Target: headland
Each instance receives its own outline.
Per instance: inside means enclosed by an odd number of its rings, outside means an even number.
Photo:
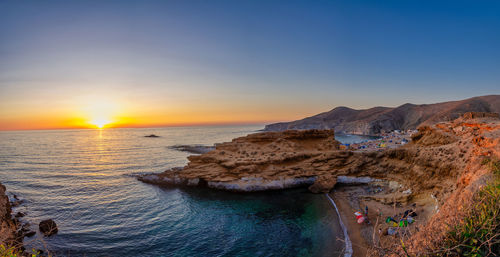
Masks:
[[[189,157],[189,163],[183,168],[170,169],[162,173],[141,175],[138,179],[148,183],[172,186],[206,186],[211,188],[242,192],[274,190],[305,186],[313,193],[329,193],[338,204],[342,219],[347,227],[351,238],[355,256],[372,255],[397,255],[402,252],[421,253],[435,250],[446,234],[450,225],[458,222],[465,216],[475,194],[492,179],[492,171],[482,164],[487,160],[500,160],[500,121],[497,114],[479,113],[468,113],[453,121],[419,127],[407,144],[367,151],[345,149],[335,140],[333,130],[308,130],[258,133],[234,139],[227,143],[217,144],[215,150],[199,155]],[[356,223],[355,211],[363,213],[368,222]],[[406,220],[405,226],[393,225]]]

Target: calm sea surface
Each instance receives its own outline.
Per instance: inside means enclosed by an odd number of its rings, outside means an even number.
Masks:
[[[15,194],[25,202],[14,210],[28,213],[22,221],[31,223],[36,232],[40,220],[53,218],[60,228],[57,235],[42,240],[38,232],[34,238],[25,238],[26,248],[48,249],[60,256],[297,256],[337,256],[343,244],[335,239],[341,235],[335,213],[323,195],[310,194],[304,189],[262,193],[242,194],[224,192],[207,189],[181,189],[153,186],[138,181],[131,175],[139,173],[160,172],[168,168],[186,165],[188,154],[167,147],[179,144],[197,144],[210,145],[255,132],[262,126],[234,126],[230,127],[194,127],[131,129],[24,131],[0,132],[0,180],[7,188],[9,195]],[[348,143],[365,139],[357,136],[340,136],[339,140]],[[160,138],[145,138],[150,134],[157,134]]]

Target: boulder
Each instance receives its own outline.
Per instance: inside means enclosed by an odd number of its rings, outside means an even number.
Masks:
[[[39,223],[39,230],[46,236],[50,236],[57,233],[58,231],[58,229],[56,223],[51,219],[47,219],[49,220],[44,220]]]
[[[319,176],[315,181],[308,189],[313,193],[329,193],[333,187],[334,187],[337,182],[337,178],[333,176],[329,175],[324,175],[326,176]]]

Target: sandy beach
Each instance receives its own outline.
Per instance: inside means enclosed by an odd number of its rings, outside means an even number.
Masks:
[[[363,232],[371,228],[366,224],[357,224],[356,220],[353,214],[356,211],[352,206],[347,198],[345,192],[339,191],[335,191],[328,194],[335,202],[338,208],[339,214],[341,218],[343,223],[347,229],[347,232],[351,241],[352,248],[353,252],[353,256],[366,256],[367,250],[369,246],[369,243],[363,235]]]
[[[374,184],[352,185],[338,185],[329,195],[335,202],[338,208],[339,213],[343,223],[347,229],[349,237],[351,241],[354,257],[359,256],[366,256],[374,246],[387,246],[397,244],[395,240],[396,236],[387,234],[389,229],[402,233],[411,233],[417,230],[419,225],[423,224],[430,216],[436,212],[436,205],[431,196],[420,195],[405,203],[397,202],[390,204],[384,203],[374,200],[378,195],[384,194],[384,191],[389,191],[391,190],[375,183]],[[386,222],[386,217],[392,217],[399,221],[407,210],[415,212],[418,215],[412,218],[414,222],[405,227],[400,228],[391,223]],[[368,209],[367,221],[358,224],[354,213],[359,212],[364,213],[366,206]]]

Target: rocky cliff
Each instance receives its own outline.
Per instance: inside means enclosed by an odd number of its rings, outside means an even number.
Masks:
[[[312,192],[328,192],[338,183],[366,183],[372,181],[385,181],[398,185],[389,192],[370,196],[370,198],[383,203],[406,204],[412,199],[429,199],[439,212],[419,221],[421,226],[408,240],[408,249],[415,251],[425,249],[442,239],[446,230],[446,225],[459,218],[477,190],[487,182],[492,172],[480,164],[486,158],[500,159],[500,121],[495,114],[468,113],[455,121],[420,127],[410,143],[399,148],[368,152],[364,151],[348,151],[339,149],[339,142],[335,141],[333,130],[295,130],[291,131],[258,133],[235,139],[231,142],[217,145],[215,150],[202,155],[189,157],[190,163],[183,168],[172,169],[159,174],[142,175],[138,178],[144,182],[167,185],[200,186],[236,191],[256,191],[289,188],[299,186],[308,186]]]
[[[145,175],[139,178],[144,181],[152,183],[186,185],[190,186],[205,185],[210,187],[235,191],[258,191],[274,189],[281,189],[312,184],[316,180],[317,170],[303,165],[308,162],[320,157],[326,153],[339,150],[339,142],[335,140],[333,130],[309,130],[303,131],[268,132],[254,134],[234,139],[228,143],[218,144],[215,150],[201,155],[188,157],[190,163],[182,169],[172,169],[160,174]]]
[[[16,231],[17,230],[17,226],[14,220],[11,216],[12,209],[8,198],[6,194],[5,195],[6,190],[5,186],[0,183],[0,244],[6,246],[17,245],[19,242]],[[22,238],[21,241],[22,243]]]
[[[500,95],[483,96],[476,97],[460,101],[445,102],[441,103],[416,105],[408,103],[395,108],[383,107],[376,107],[364,110],[357,110],[346,107],[338,107],[330,111],[300,120],[289,122],[270,124],[265,127],[265,131],[281,131],[294,129],[298,130],[309,129],[333,129],[338,132],[356,134],[374,135],[384,131],[415,129],[421,125],[431,125],[437,122],[451,121],[459,117],[466,112],[487,112],[500,113]]]
[[[477,141],[498,141],[500,130],[500,124],[497,118],[481,117],[474,119],[460,118],[453,122],[439,123],[433,126],[421,126],[410,144],[396,149],[368,152],[339,150],[340,143],[334,139],[334,130],[292,130],[281,132],[268,132],[258,133],[234,139],[230,142],[217,145],[215,150],[201,155],[190,156],[188,165],[183,168],[174,168],[159,174],[151,174],[140,176],[140,180],[151,183],[193,186],[204,186],[235,191],[258,191],[316,184],[315,188],[325,180],[340,176],[367,176],[401,181],[405,186],[436,191],[453,189],[453,185],[448,185],[444,178],[454,176],[450,183],[455,183],[454,179],[471,163],[471,159],[479,153],[488,155],[497,154],[498,144],[488,143],[489,148],[477,145]],[[334,184],[320,191],[328,191]]]

